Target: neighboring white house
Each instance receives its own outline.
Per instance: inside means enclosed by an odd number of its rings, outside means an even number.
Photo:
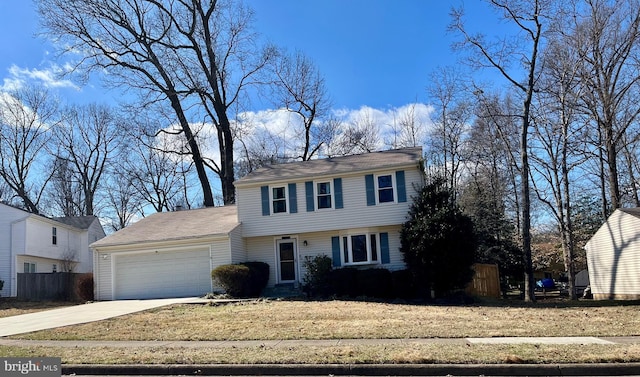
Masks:
[[[96,298],[101,300],[201,295],[212,290],[210,271],[218,265],[248,261],[259,261],[269,263],[271,274],[268,285],[289,284],[298,285],[305,273],[302,263],[305,257],[323,254],[330,256],[335,267],[350,266],[365,268],[382,267],[392,270],[405,268],[400,248],[399,230],[406,220],[412,197],[424,183],[421,148],[417,147],[269,166],[261,168],[235,182],[237,205],[231,206],[154,214],[91,245],[95,252]]]
[[[0,279],[5,282],[4,287],[0,294],[4,296],[17,296],[17,273],[42,273],[61,272],[67,270],[74,272],[91,272],[93,268],[92,251],[88,245],[105,236],[104,230],[95,216],[56,218],[51,218],[30,213],[20,209],[0,203]]]
[[[616,210],[585,245],[591,291],[595,299],[640,299],[640,208],[627,208]]]

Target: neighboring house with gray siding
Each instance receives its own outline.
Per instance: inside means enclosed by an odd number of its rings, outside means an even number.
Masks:
[[[14,207],[0,203],[0,279],[5,281],[1,296],[17,296],[17,273],[44,273],[61,272],[69,269],[73,272],[83,273],[93,271],[93,253],[88,244],[95,242],[106,235],[98,219],[94,216],[51,218],[30,213]]]
[[[95,251],[96,297],[101,300],[199,295],[215,289],[210,280],[210,271],[218,265],[248,261],[260,261],[269,264],[271,273],[268,285],[289,284],[298,285],[306,273],[302,264],[304,258],[323,254],[331,257],[335,267],[351,266],[361,268],[381,267],[393,270],[405,268],[400,248],[399,232],[407,216],[412,197],[423,184],[422,149],[418,147],[276,165],[261,168],[236,181],[236,206],[229,206],[154,214],[92,245]],[[172,289],[173,283],[182,284],[183,290]],[[186,255],[194,258],[185,262]]]
[[[591,291],[595,299],[640,299],[640,208],[622,208],[615,211],[585,245]]]

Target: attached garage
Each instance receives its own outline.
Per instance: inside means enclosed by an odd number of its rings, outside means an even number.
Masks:
[[[212,291],[209,248],[202,250],[194,250],[138,253],[118,255],[114,257],[115,285],[115,299],[146,299],[155,298],[201,296]]]
[[[232,256],[244,253],[232,250],[232,245],[242,245],[235,206],[220,207],[153,214],[91,245],[94,252],[94,269],[95,295],[97,300],[143,299],[200,296],[212,291],[211,270],[221,264],[236,263]]]

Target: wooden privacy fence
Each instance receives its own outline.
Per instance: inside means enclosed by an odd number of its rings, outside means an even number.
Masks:
[[[74,301],[79,299],[75,289],[77,280],[82,274],[65,272],[58,272],[54,273],[17,273],[17,298],[23,300],[39,301],[40,300],[59,300]]]
[[[472,280],[467,287],[466,292],[475,296],[500,298],[501,294],[498,265],[494,264],[474,264],[472,267],[475,272]]]

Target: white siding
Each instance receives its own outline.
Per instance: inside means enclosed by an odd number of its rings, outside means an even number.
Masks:
[[[81,257],[82,250],[80,232],[69,229],[64,224],[51,222],[42,220],[36,217],[30,217],[27,222],[25,254],[56,259],[62,259],[63,255],[70,253],[74,254],[74,261]],[[52,230],[55,226],[57,230],[57,244],[53,245],[52,234]]]
[[[332,256],[332,252],[331,237],[339,235],[337,232],[320,232],[316,233],[300,234],[299,249],[299,261],[300,281],[302,282],[306,274],[306,270],[304,267],[305,258],[310,257],[314,257],[318,255],[327,255],[330,259]],[[304,246],[305,239],[307,242],[307,246]]]
[[[16,251],[24,250],[24,222],[18,221],[27,217],[29,213],[1,204],[0,205],[0,280],[4,280],[4,286],[0,293],[3,297],[12,296],[16,296],[16,262],[15,257]]]
[[[640,232],[640,219],[617,209],[586,245],[589,276],[592,293],[598,298],[607,298],[640,296]]]
[[[308,179],[287,183],[297,183],[297,204],[298,212],[293,214],[279,214],[268,216],[262,216],[262,207],[260,186],[238,188],[238,222],[242,222],[243,237],[253,237],[270,235],[291,234],[344,229],[359,227],[386,226],[402,224],[405,220],[411,201],[411,197],[415,194],[414,185],[419,185],[422,181],[422,173],[417,169],[404,169],[407,194],[407,203],[388,203],[372,206],[367,206],[366,199],[365,173],[342,177],[343,199],[344,206],[342,209],[318,210],[311,212],[306,212],[305,183]],[[389,174],[396,171],[384,171]]]
[[[31,263],[36,265],[35,273],[50,273],[54,272],[53,265],[56,264],[56,272],[61,272],[60,260],[55,259],[47,258],[31,256],[27,255],[16,255],[16,261],[17,273],[24,273],[24,263]]]
[[[139,299],[196,296],[203,295],[211,291],[210,264],[209,265],[210,252],[209,248],[201,248],[174,250],[163,250],[141,253],[113,255],[115,268],[113,275],[116,299]]]
[[[231,251],[230,242],[228,239],[212,242],[211,249],[211,253],[210,272],[214,269],[219,266],[232,263],[232,255]],[[214,292],[221,291],[223,290],[221,286],[217,285],[214,280],[212,283],[212,288]]]
[[[112,300],[113,298],[112,266],[112,255],[109,253],[96,253],[95,261],[96,261],[94,272],[94,281],[96,285],[96,300]]]
[[[245,243],[242,237],[242,231],[240,226],[238,226],[229,233],[229,239],[231,250],[231,263],[239,263],[247,261],[247,251],[245,247]]]
[[[247,261],[255,261],[267,263],[269,265],[270,275],[267,286],[271,287],[276,284],[276,271],[275,248],[275,238],[270,236],[265,237],[257,237],[244,240],[247,248]]]
[[[79,243],[78,248],[79,252],[78,257],[79,264],[74,272],[82,273],[89,272],[93,272],[93,252],[89,245],[106,236],[98,219],[96,218],[87,230],[83,230],[79,235]]]
[[[332,258],[332,250],[331,237],[343,234],[358,232],[350,229],[345,229],[338,231],[315,232],[291,235],[285,235],[297,239],[298,263],[297,269],[299,282],[302,282],[306,272],[304,268],[304,262],[306,257],[313,257],[317,255],[326,255]],[[248,260],[255,261],[261,261],[269,264],[270,268],[270,278],[268,284],[269,288],[277,283],[277,278],[276,274],[278,269],[275,249],[276,241],[279,237],[266,236],[246,239]],[[386,264],[372,264],[359,266],[359,268],[384,268],[390,270],[397,270],[405,268],[401,253],[399,252],[400,242],[399,234],[400,226],[392,226],[388,227],[376,227],[365,229],[370,232],[380,233],[384,232],[388,233],[389,243],[390,263]],[[304,245],[304,241],[307,241],[307,246]]]
[[[11,271],[10,254],[1,249],[0,254],[0,280],[4,281],[3,288],[0,292],[0,297],[4,297],[11,296],[10,291],[11,293]],[[4,242],[3,240],[0,240],[0,244]]]

